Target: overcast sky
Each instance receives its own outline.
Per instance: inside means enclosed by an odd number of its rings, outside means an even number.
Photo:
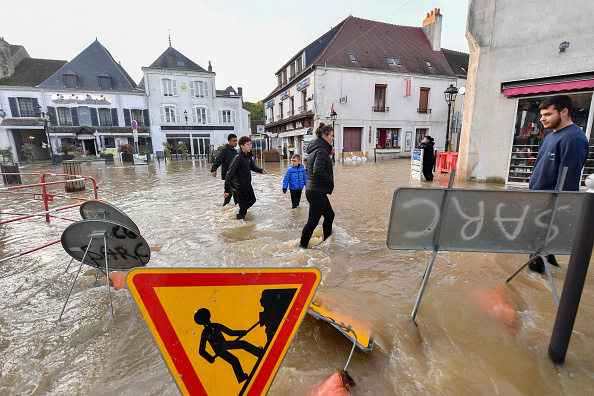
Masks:
[[[83,0],[12,1],[0,14],[0,36],[11,44],[23,45],[32,58],[71,60],[97,38],[121,64],[137,83],[142,79],[142,66],[148,66],[167,49],[169,30],[173,47],[205,69],[211,60],[218,89],[243,87],[244,100],[254,102],[261,100],[275,88],[277,82],[274,73],[295,54],[349,15],[370,20],[399,25],[420,27],[427,12],[439,7],[443,16],[442,35],[442,47],[469,53],[465,34],[468,0],[218,0],[214,1],[192,0],[143,1],[107,0],[99,2]]]

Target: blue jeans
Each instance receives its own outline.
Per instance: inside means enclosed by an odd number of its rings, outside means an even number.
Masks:
[[[312,235],[322,216],[324,217],[323,226],[323,230],[324,240],[328,238],[332,233],[332,224],[335,214],[328,199],[327,194],[321,192],[306,190],[306,198],[310,205],[309,208],[309,215],[308,220],[302,231],[300,243],[300,246],[307,248]]]

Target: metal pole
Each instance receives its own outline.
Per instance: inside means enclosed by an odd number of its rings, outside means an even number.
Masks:
[[[335,128],[335,121],[333,118],[333,124],[332,124],[334,135],[335,133],[335,137],[336,137]],[[332,156],[332,162],[335,163],[335,153],[333,153]],[[332,144],[333,148],[335,147],[334,140],[333,140]]]
[[[573,244],[564,285],[550,342],[548,352],[552,361],[556,363],[563,363],[565,358],[576,317],[594,245],[594,229],[592,225],[594,221],[594,178],[590,175],[586,181],[587,190],[585,194]]]
[[[451,102],[448,102],[448,113],[446,129],[446,133],[445,150],[447,152],[449,152],[449,132],[450,120],[451,106]]]

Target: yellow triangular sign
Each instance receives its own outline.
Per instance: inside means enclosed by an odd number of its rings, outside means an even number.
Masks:
[[[130,271],[126,278],[126,283],[164,359],[182,394],[187,395],[233,395],[242,396],[266,394],[314,295],[321,278],[321,272],[314,268],[205,269],[189,268],[139,268]]]

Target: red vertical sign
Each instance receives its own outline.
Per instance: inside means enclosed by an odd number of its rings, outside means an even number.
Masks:
[[[409,96],[411,95],[412,85],[412,77],[410,77],[406,79],[406,89],[405,96]]]

